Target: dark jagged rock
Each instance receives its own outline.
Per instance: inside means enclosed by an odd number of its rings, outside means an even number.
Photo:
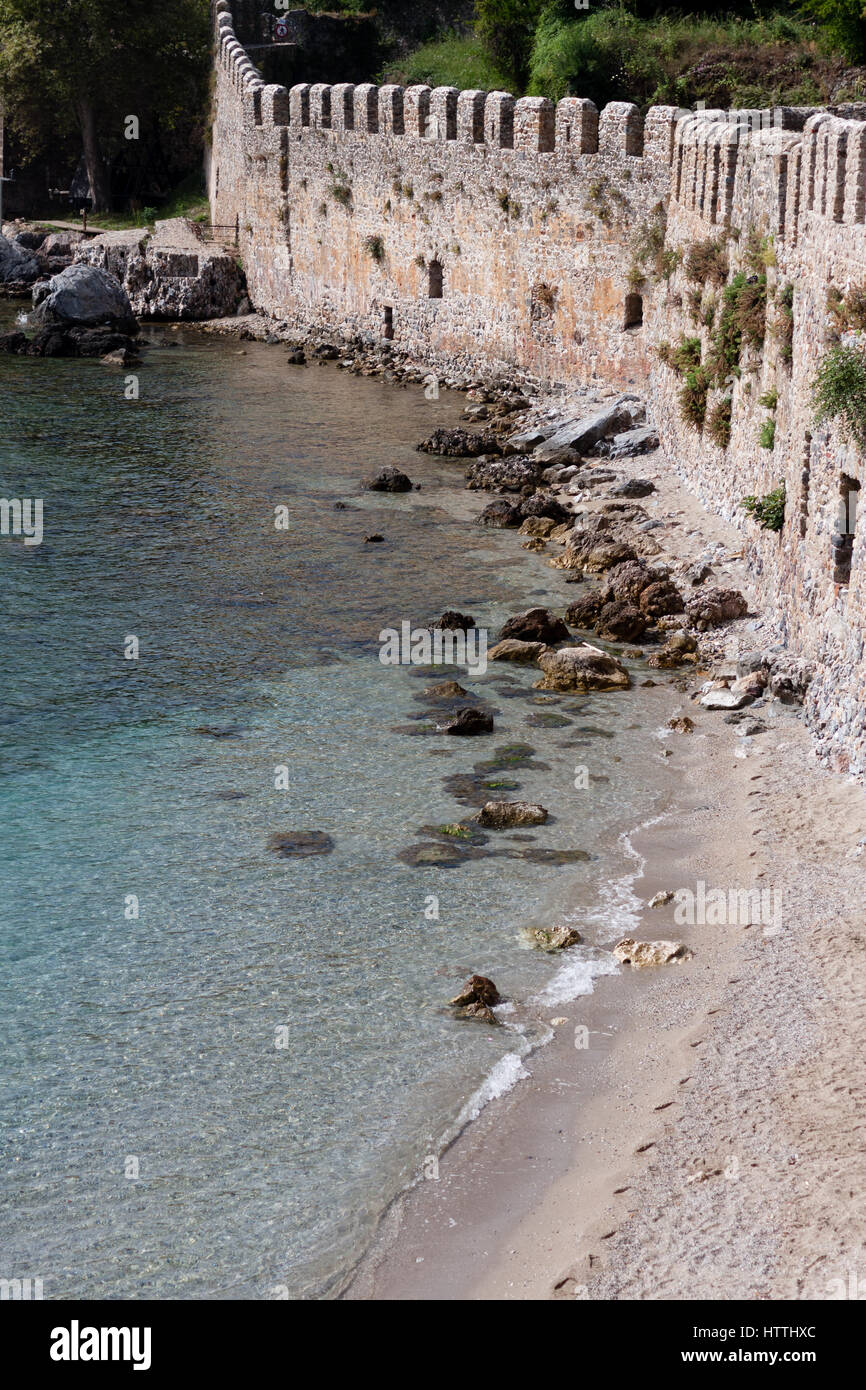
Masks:
[[[497,435],[491,431],[475,432],[458,427],[454,428],[439,428],[417,446],[419,451],[452,457],[473,457],[485,454],[501,454],[501,447]]]
[[[641,609],[648,617],[653,619],[682,612],[685,606],[682,595],[670,579],[663,579],[651,584],[641,592],[639,603]]]
[[[480,456],[467,468],[465,476],[465,486],[470,490],[488,490],[508,492],[522,492],[525,487],[534,487],[538,479],[539,473],[537,466],[525,459],[519,457],[501,458],[485,454]]]
[[[466,632],[475,628],[476,624],[474,617],[460,613],[456,611],[446,610],[439,619],[430,624],[430,628],[434,629]]]
[[[397,467],[389,466],[380,470],[377,474],[364,477],[361,481],[361,486],[368,490],[392,492],[402,492],[411,491],[413,486],[411,479]]]
[[[704,630],[744,616],[748,613],[748,603],[740,592],[732,589],[711,588],[690,600],[686,607],[686,613],[690,624],[700,630]]]
[[[482,525],[497,528],[517,528],[521,525],[523,518],[519,507],[512,504],[503,499],[498,499],[487,506],[478,518],[478,523]]]
[[[648,625],[648,618],[639,608],[625,600],[616,600],[605,605],[598,617],[596,629],[600,637],[616,641],[634,641],[643,635]]]
[[[460,710],[449,723],[444,726],[442,732],[457,736],[474,736],[491,734],[494,730],[493,716],[487,711],[469,708]]]
[[[556,617],[546,608],[538,607],[510,617],[503,626],[498,640],[514,639],[529,642],[538,642],[550,645],[570,641],[571,633],[563,620]]]

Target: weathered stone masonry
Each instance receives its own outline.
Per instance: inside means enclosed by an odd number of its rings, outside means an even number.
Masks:
[[[684,113],[673,107],[652,107],[645,117],[630,103],[613,103],[600,112],[586,99],[519,99],[500,93],[340,84],[267,85],[237,38],[228,0],[216,0],[217,72],[209,183],[213,221],[231,225],[237,218],[251,298],[256,307],[278,318],[344,335],[393,336],[395,346],[453,376],[520,375],[566,384],[601,379],[648,391],[668,461],[703,500],[740,526],[759,588],[777,614],[781,637],[817,667],[806,708],[821,752],[842,769],[866,775],[865,524],[854,536],[850,583],[840,585],[832,547],[841,490],[864,477],[863,458],[836,430],[814,424],[810,387],[828,335],[827,289],[866,282],[866,123],[838,113],[798,111],[771,113]],[[749,231],[769,239],[768,290],[794,286],[793,357],[787,364],[771,334],[732,384],[731,442],[724,451],[680,417],[681,378],[657,359],[658,343],[711,334],[687,310],[690,285],[683,266],[637,284],[635,235],[654,227],[664,233],[669,253],[714,236],[724,240],[732,271],[740,268]],[[760,531],[737,504],[745,494],[764,494],[786,480],[787,514],[781,534]],[[761,394],[777,390],[775,447],[760,448]]]

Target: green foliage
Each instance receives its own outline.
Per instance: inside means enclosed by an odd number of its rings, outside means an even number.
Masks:
[[[762,424],[759,437],[760,447],[769,450],[774,449],[775,441],[776,423],[774,418],[768,418]]]
[[[441,38],[423,45],[408,57],[390,76],[397,78],[406,85],[427,84],[431,86],[453,86],[459,89],[508,90],[512,79],[494,60],[479,37],[447,34]]]
[[[784,481],[775,489],[761,498],[754,495],[744,497],[740,504],[747,513],[757,520],[763,529],[781,532],[784,523],[786,495]]]
[[[866,349],[836,346],[824,356],[813,384],[813,401],[817,423],[834,420],[839,421],[844,432],[857,444],[866,445]]]
[[[476,31],[496,65],[510,76],[509,85],[523,90],[528,74],[530,58],[536,26],[545,0],[475,0]]]
[[[720,108],[821,104],[830,100],[839,84],[839,63],[817,49],[813,24],[788,14],[753,16],[667,13],[655,5],[615,2],[593,8],[580,18],[567,3],[549,3],[538,24],[530,58],[528,92],[557,99],[569,94],[589,97],[599,106],[611,100],[633,100],[645,107],[656,102],[692,106],[699,100]],[[845,99],[855,99],[857,78],[853,90],[846,90]],[[728,11],[736,7],[727,4],[718,9]]]
[[[0,0],[0,85],[3,91],[7,121],[27,159],[56,144],[59,132],[78,127],[98,211],[108,206],[107,158],[125,149],[125,119],[131,113],[138,117],[142,142],[163,150],[170,141],[181,142],[188,165],[190,149],[201,150],[211,60],[208,0],[53,0]]]
[[[773,387],[759,397],[759,404],[770,410],[775,410],[778,402],[778,392],[777,388]]]
[[[794,291],[792,284],[786,284],[776,295],[776,312],[771,331],[778,344],[779,357],[781,361],[787,364],[791,364],[793,353],[794,315],[793,310]]]
[[[718,328],[714,337],[708,360],[708,367],[715,382],[724,386],[732,377],[739,375],[743,344],[761,348],[766,332],[766,275],[747,277],[744,272],[738,272],[723,291]]]
[[[844,295],[837,286],[831,284],[828,288],[826,300],[827,310],[835,320],[840,331],[852,329],[862,331],[866,328],[866,282],[851,287]]]
[[[686,371],[684,384],[680,392],[679,400],[681,419],[699,429],[703,428],[706,417],[708,391],[711,384],[710,376],[702,366],[696,366]]]
[[[342,207],[351,208],[353,199],[351,187],[347,184],[343,183],[333,183],[331,190],[331,195]]]
[[[707,421],[707,434],[714,444],[723,449],[727,449],[730,442],[731,432],[732,402],[730,397],[726,396],[719,401],[710,412]]]
[[[519,201],[513,199],[507,190],[501,190],[497,195],[497,201],[502,211],[510,218],[515,220],[521,217],[522,207]]]
[[[374,261],[381,264],[385,258],[385,245],[383,237],[377,233],[366,237],[364,243],[364,251]]]
[[[828,45],[839,51],[852,62],[862,62],[866,56],[866,25],[862,0],[801,0],[801,8],[804,14],[819,22]]]

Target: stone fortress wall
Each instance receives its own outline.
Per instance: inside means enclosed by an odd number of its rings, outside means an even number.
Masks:
[[[739,525],[759,587],[773,606],[785,641],[817,667],[806,707],[820,750],[838,769],[866,774],[866,597],[863,524],[852,538],[839,533],[839,504],[863,479],[863,457],[835,428],[815,425],[811,381],[833,331],[826,293],[866,283],[866,126],[864,110],[698,113],[613,102],[600,112],[585,99],[512,98],[511,94],[347,83],[267,85],[237,37],[229,0],[215,0],[216,80],[209,186],[214,223],[237,224],[252,303],[278,319],[339,334],[393,337],[394,345],[452,377],[506,376],[566,385],[602,380],[646,392],[668,461],[704,501]],[[681,417],[682,376],[658,358],[658,345],[697,337],[708,354],[713,332],[695,308],[695,294],[719,298],[722,287],[695,285],[687,273],[689,249],[714,238],[723,246],[730,276],[747,267],[749,246],[764,245],[770,326],[784,288],[792,286],[794,327],[789,354],[770,330],[761,349],[744,351],[738,373],[708,396],[710,409],[725,393],[731,397],[731,440],[725,449]],[[788,493],[783,532],[762,532],[737,504],[745,494],[766,494],[784,479]],[[761,448],[759,430],[770,414],[776,423],[774,448]],[[664,272],[653,272],[646,246],[663,248]],[[778,394],[773,411],[758,402],[770,390]]]

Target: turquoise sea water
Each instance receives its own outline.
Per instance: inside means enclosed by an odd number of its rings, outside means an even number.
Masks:
[[[456,1021],[444,1005],[468,973],[481,970],[519,1001],[547,988],[560,966],[523,946],[520,926],[599,912],[607,882],[629,868],[616,834],[660,804],[662,768],[649,731],[668,714],[664,689],[538,705],[530,671],[492,666],[484,678],[466,680],[498,710],[492,739],[397,733],[426,708],[418,673],[378,662],[378,631],[456,608],[496,632],[507,614],[546,600],[561,608],[576,591],[512,535],[473,524],[488,497],[462,490],[462,465],[414,452],[416,440],[459,417],[463,398],[352,378],[333,367],[288,368],[280,349],[169,331],[152,333],[136,402],[123,399],[124,374],[95,362],[0,359],[0,494],[44,498],[43,544],[0,538],[0,814],[3,842],[0,1008],[3,1030],[0,1276],[43,1278],[46,1297],[305,1297],[333,1294],[392,1196],[413,1177],[497,1063],[528,1043],[513,1031]],[[554,817],[528,841],[498,836],[488,849],[584,848],[593,858],[563,867],[498,855],[449,869],[413,868],[397,857],[422,827],[468,816],[442,783],[514,740],[532,744],[537,766],[508,773]],[[270,835],[296,829],[325,831],[335,843],[328,855],[282,860],[266,849]],[[360,475],[391,462],[405,468],[422,490],[395,497],[360,492]],[[575,764],[590,767],[590,790],[574,789]],[[274,528],[275,506],[289,506],[289,531]],[[545,710],[569,720],[559,728],[537,724]],[[276,767],[289,767],[289,790],[274,789]],[[126,640],[138,637],[139,660],[123,659]]]

